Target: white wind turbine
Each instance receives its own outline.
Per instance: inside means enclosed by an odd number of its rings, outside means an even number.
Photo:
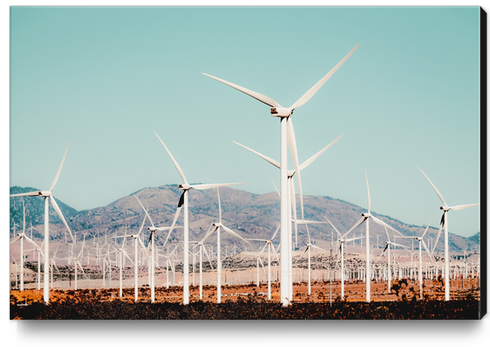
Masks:
[[[211,269],[213,269],[211,259],[205,247],[204,246],[204,241],[210,236],[211,230],[214,224],[215,223],[211,224],[203,239],[200,240],[202,241],[192,241],[192,242],[197,244],[192,248],[198,247],[199,245],[199,261],[200,265],[199,282],[199,299],[202,300],[202,251],[204,250],[205,253],[208,259]]]
[[[284,108],[277,102],[271,98],[219,78],[206,74],[205,75],[234,88],[254,98],[271,107],[271,116],[280,118],[281,139],[280,144],[281,152],[280,156],[281,160],[281,172],[280,174],[281,180],[281,213],[281,278],[280,294],[282,306],[287,306],[292,298],[292,278],[291,249],[289,246],[290,242],[288,222],[288,196],[287,192],[288,188],[287,149],[287,145],[289,144],[290,149],[297,174],[299,193],[302,206],[302,194],[300,182],[300,175],[295,142],[292,126],[292,122],[290,118],[294,110],[306,103],[322,86],[350,56],[356,49],[358,45],[349,52],[338,64],[289,108]]]
[[[268,252],[268,300],[271,300],[271,247],[276,256],[277,256],[277,254],[272,243],[279,230],[280,226],[279,224],[274,234],[270,240],[264,239],[248,239],[246,240],[253,241],[258,241],[265,242],[265,244],[258,256],[259,257],[260,255],[265,249],[267,246]]]
[[[371,203],[369,187],[367,175],[366,170],[365,171],[366,183],[367,187],[368,203],[368,213],[363,213],[361,218],[349,231],[344,234],[344,238],[348,234],[354,229],[360,225],[364,222],[366,222],[366,271],[365,275],[366,281],[366,302],[371,302],[371,293],[370,289],[371,283],[370,258],[370,247],[369,224],[369,219],[371,219],[376,223],[380,225],[388,228],[403,237],[405,236],[387,224],[379,219],[375,217],[370,213],[371,209]]]
[[[151,250],[150,264],[149,275],[150,279],[151,297],[151,302],[154,303],[155,301],[155,285],[154,281],[155,281],[154,277],[155,267],[155,246],[154,233],[157,231],[162,231],[169,230],[169,235],[174,227],[174,222],[171,227],[155,227],[153,222],[150,216],[139,199],[135,196],[139,203],[143,209],[151,224],[148,228],[150,232],[149,242]],[[176,220],[179,214],[176,214],[174,218]],[[181,228],[181,226],[178,226],[174,228]]]
[[[127,253],[124,248],[126,237],[122,235],[123,239],[124,237],[122,245],[118,248],[116,246],[116,250],[119,256],[119,261],[118,259],[119,265],[119,296],[121,299],[122,295],[122,282],[123,262],[123,256],[125,256],[130,262],[134,264],[133,260],[131,259]],[[115,238],[119,238],[117,235],[116,237],[112,237]]]
[[[69,144],[67,146],[61,163],[54,180],[49,190],[47,191],[37,191],[10,195],[10,197],[21,196],[42,196],[44,199],[44,240],[45,238],[44,247],[44,290],[43,297],[45,304],[49,303],[49,231],[49,208],[48,199],[50,200],[53,207],[68,230],[72,239],[72,240],[75,245],[75,240],[67,223],[54,197],[52,192],[58,180],[67,152]]]
[[[219,221],[213,223],[213,227],[209,233],[208,237],[209,236],[216,232],[217,240],[217,303],[221,303],[221,245],[220,241],[221,237],[220,229],[222,229],[228,233],[239,238],[244,241],[250,244],[247,240],[239,235],[229,228],[222,224],[222,215],[221,204],[220,199],[219,188],[217,188],[218,199],[219,215]]]
[[[388,278],[388,283],[387,292],[390,293],[391,291],[391,271],[392,273],[391,264],[391,257],[390,250],[392,245],[397,247],[406,248],[406,247],[400,244],[396,243],[390,241],[389,234],[385,226],[385,231],[387,235],[387,238],[386,245],[383,250],[381,254],[383,254],[387,249],[388,251],[387,255],[388,261],[388,266],[387,270]]]
[[[359,239],[364,238],[364,236],[351,238],[347,239],[343,236],[340,233],[330,220],[325,216],[324,217],[330,224],[337,233],[339,237],[337,241],[339,242],[340,253],[341,261],[341,299],[344,300],[345,279],[344,260],[344,243],[347,242],[353,241]]]
[[[23,230],[21,233],[17,233],[15,238],[10,242],[10,246],[11,245],[18,241],[20,242],[20,291],[24,291],[24,239],[30,243],[36,248],[34,249],[39,249],[39,246],[30,238],[26,235],[25,230],[25,205],[23,200],[22,199],[23,207]],[[39,257],[38,260],[39,262]]]
[[[438,240],[443,226],[444,227],[445,243],[445,249],[444,253],[445,263],[444,279],[445,289],[445,302],[450,300],[450,289],[449,262],[449,242],[448,223],[448,219],[447,215],[449,210],[460,210],[479,205],[480,203],[473,204],[452,206],[448,206],[444,199],[442,195],[424,172],[419,168],[419,169],[429,182],[433,188],[443,204],[440,208],[443,212],[438,234],[435,241],[432,252],[433,253],[437,245]]]
[[[184,182],[183,184],[179,184],[179,189],[184,190],[179,200],[177,213],[179,213],[182,205],[184,209],[184,247],[183,278],[183,304],[189,304],[189,230],[188,197],[188,190],[193,189],[202,190],[234,185],[239,185],[244,183],[209,184],[198,184],[192,185],[188,183],[183,171],[166,146],[155,131],[155,134],[162,144],[169,155],[180,176]],[[170,234],[169,232],[167,239]]]
[[[134,241],[134,290],[135,302],[139,301],[138,300],[138,244],[139,242],[143,250],[144,249],[145,249],[144,245],[141,240],[140,235],[141,232],[146,221],[146,214],[144,217],[143,223],[142,223],[138,233],[137,234],[133,234],[121,236],[116,236],[116,238],[132,238]],[[122,264],[122,260],[121,258],[121,262]]]
[[[419,274],[418,272],[420,291],[420,300],[424,299],[423,298],[423,276],[422,272],[423,268],[422,251],[422,244],[428,254],[431,261],[432,261],[432,254],[430,253],[428,248],[423,238],[429,229],[432,218],[431,216],[431,219],[428,224],[424,232],[421,236],[417,237],[418,236],[406,236],[406,238],[410,239],[414,239],[418,241],[419,255]]]

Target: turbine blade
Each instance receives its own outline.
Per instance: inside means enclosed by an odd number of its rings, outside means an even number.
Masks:
[[[142,223],[138,233],[137,235],[141,235],[140,234],[146,221],[146,216],[148,215],[145,215],[144,218],[143,223]]]
[[[378,224],[388,228],[389,229],[395,232],[399,235],[404,237],[404,235],[400,232],[395,229],[387,224],[381,220],[373,216],[371,218]]]
[[[225,183],[223,184],[205,184],[193,185],[191,186],[193,189],[202,190],[215,188],[228,186],[237,185],[242,185],[246,183]]]
[[[276,236],[280,228],[280,224],[279,223],[278,227],[277,227],[275,232],[273,236],[270,241],[272,242],[272,241]]]
[[[232,87],[258,100],[269,106],[274,107],[281,108],[281,105],[271,98],[256,92],[250,90],[230,82],[224,80],[205,73],[202,74],[227,85]]]
[[[164,248],[174,227],[178,217],[182,208],[183,207],[179,206],[176,211],[174,218],[172,222],[172,224],[170,228],[162,248]],[[185,195],[185,192],[184,193]]]
[[[344,238],[354,229],[363,223],[367,218],[365,217],[361,217],[361,219],[356,222],[356,224],[348,231],[342,236]]]
[[[40,191],[32,191],[34,192],[30,192],[15,194],[11,194],[10,197],[27,196],[37,196],[42,194],[42,192]]]
[[[432,255],[429,251],[427,246],[424,240],[423,239],[421,240],[424,247],[426,251],[429,256],[429,257],[431,260],[432,262]]]
[[[424,237],[428,230],[430,226],[430,224],[434,215],[435,211],[432,216],[428,224],[427,225],[427,226],[424,232],[421,237],[422,238]]]
[[[328,149],[344,135],[345,134],[342,134],[332,142],[317,153],[308,159],[299,166],[299,170],[303,170],[304,169],[308,166],[315,160],[324,152]]]
[[[475,206],[480,205],[480,203],[475,203],[477,204],[461,205],[455,206],[448,208],[451,210],[460,210]]]
[[[384,248],[382,254],[385,250],[386,252],[387,247],[388,249],[389,244],[388,242]]]
[[[278,168],[280,168],[280,163],[277,161],[256,151],[241,144],[237,142],[233,141],[236,144],[244,148],[260,157]]]
[[[59,207],[56,201],[55,200],[53,195],[51,195],[50,198],[51,203],[55,210],[66,227],[69,233],[74,244],[76,243],[76,242],[70,229]]]
[[[56,175],[51,187],[49,191],[52,191],[56,184],[60,175],[61,170],[66,156],[69,145],[69,141],[65,151],[62,161]]]
[[[280,198],[280,193],[277,187],[273,181],[272,182]]]
[[[319,250],[327,252],[326,251],[326,250],[317,246],[313,245],[309,245],[313,248],[315,248]]]
[[[221,224],[222,220],[222,216],[221,205],[220,199],[219,188],[215,188],[217,189],[218,200],[219,214],[219,221]]]
[[[342,65],[350,56],[357,48],[360,45],[358,44],[332,69],[318,82],[290,107],[293,110],[301,106],[307,102],[323,85]]]
[[[210,264],[211,269],[213,269],[212,263],[210,259],[210,257],[207,251],[205,246],[204,245],[200,246],[203,248],[205,254],[208,259],[208,261]]]
[[[298,236],[297,227],[297,212],[295,194],[296,196],[295,191],[294,183],[291,179],[290,184],[290,189],[291,195],[290,197],[293,210],[293,214],[292,215],[294,223],[295,238],[295,242],[297,246],[297,234]]]
[[[17,236],[10,242],[10,246],[11,245],[22,238],[22,236]]]
[[[367,174],[366,169],[364,169],[365,173],[367,187],[368,203],[368,213],[370,213],[371,203],[369,187]]]
[[[148,213],[146,209],[145,209],[143,205],[136,195],[134,195],[137,200],[143,209],[146,215],[150,221],[151,224],[154,228],[154,225],[151,218]]]
[[[156,132],[154,132],[157,137],[160,141],[166,150],[175,166],[178,172],[183,180],[185,184],[189,184],[188,183],[185,176],[183,171],[177,162],[168,149],[164,143],[161,139]]]
[[[433,184],[425,173],[419,168],[419,169],[429,182],[444,205],[444,206],[448,206],[447,205],[442,195],[437,189],[434,184]]]
[[[222,228],[229,233],[236,236],[244,241],[249,244],[251,243],[249,242],[244,238],[236,233],[234,231],[223,225]]]
[[[344,242],[353,241],[358,239],[365,238],[365,236],[359,236],[361,237],[356,237],[348,239],[344,239]]]
[[[301,216],[304,220],[304,212],[303,199],[301,182],[299,166],[296,143],[295,139],[294,130],[291,117],[288,117],[287,122],[287,137],[288,143],[293,160],[298,187],[298,191],[300,200]]]
[[[325,215],[324,217],[330,224],[337,233],[341,239],[342,235],[340,233],[332,223]]]
[[[435,250],[441,233],[443,225],[444,225],[444,213],[440,224],[440,225],[438,233],[435,241],[434,244],[432,251],[431,255],[432,253],[432,256]]]

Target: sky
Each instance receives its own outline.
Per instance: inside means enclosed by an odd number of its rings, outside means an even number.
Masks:
[[[69,142],[69,148],[59,180],[53,192],[56,198],[79,210],[104,206],[141,188],[181,183],[181,179],[154,132],[159,134],[191,182],[211,183],[246,182],[237,188],[259,194],[271,192],[279,185],[279,170],[232,142],[237,141],[279,161],[280,120],[270,115],[269,106],[201,74],[205,72],[271,97],[288,108],[358,44],[358,49],[309,101],[292,113],[300,163],[344,133],[343,137],[301,173],[304,194],[334,197],[367,208],[365,169],[368,176],[373,211],[414,225],[426,225],[434,214],[431,225],[438,226],[440,200],[418,167],[425,172],[451,206],[480,202],[480,110],[479,7],[471,7],[173,7],[11,7],[10,12],[10,186],[33,187],[48,191]],[[449,231],[466,237],[480,231],[480,206],[449,213]]]

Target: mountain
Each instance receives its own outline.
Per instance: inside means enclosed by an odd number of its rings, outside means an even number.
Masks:
[[[71,229],[75,232],[79,241],[84,233],[87,239],[122,235],[126,232],[138,232],[144,217],[144,212],[133,195],[136,195],[147,209],[155,226],[170,226],[174,217],[181,192],[176,184],[157,187],[147,187],[115,201],[107,206],[82,211],[78,211],[57,200]],[[223,224],[245,238],[271,238],[279,224],[280,216],[280,201],[277,192],[259,195],[228,187],[222,187],[220,193],[223,215]],[[325,221],[324,216],[328,218],[342,234],[351,228],[367,210],[347,202],[329,197],[317,196],[304,196],[304,216],[306,220]],[[198,240],[202,238],[212,222],[218,220],[218,204],[216,190],[189,190],[189,208],[190,240]],[[33,235],[39,238],[43,233],[43,199],[35,197],[23,197],[26,205],[26,223],[34,225],[37,231]],[[308,226],[312,242],[326,249],[330,248],[332,237],[336,240],[337,236],[330,224],[321,224]],[[371,213],[406,236],[417,236],[423,233],[425,226],[409,225],[387,216]],[[450,233],[450,252],[461,252],[467,247],[467,252],[479,251],[479,243],[472,239]],[[54,240],[64,240],[66,229],[50,206],[50,238]],[[386,239],[385,228],[370,222],[370,243],[374,246],[384,247]],[[11,198],[11,230],[15,221],[18,231],[22,224],[22,203],[20,197]],[[246,244],[242,241],[222,231],[222,246],[237,246],[240,251],[246,249]],[[308,238],[305,225],[298,225],[298,240],[296,249],[303,248]],[[182,229],[175,229],[170,238],[170,242],[183,241]],[[11,187],[11,194],[19,192],[36,190],[35,188]],[[437,237],[438,229],[430,227],[425,239]],[[365,231],[364,225],[353,230],[350,235],[361,236]],[[157,245],[163,243],[167,232],[157,232]],[[412,240],[397,238],[396,242],[411,248]],[[440,236],[437,251],[443,251],[443,235]],[[146,243],[149,233],[145,226],[142,232]],[[182,211],[176,225],[183,225],[183,211]],[[211,244],[217,242],[214,234],[208,239]],[[293,230],[293,247],[296,240]],[[279,244],[279,234],[274,241]],[[300,217],[299,203],[298,208],[298,217]],[[414,247],[418,247],[415,240]],[[148,220],[145,225],[150,225]]]

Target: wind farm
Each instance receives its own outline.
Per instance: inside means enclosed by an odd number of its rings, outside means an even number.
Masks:
[[[420,66],[423,72],[407,75],[392,51],[375,51],[385,34],[368,24],[366,31],[381,38],[376,42],[366,33],[351,30],[312,49],[309,57],[296,52],[274,59],[243,51],[243,56],[222,55],[217,63],[216,44],[198,46],[203,55],[167,56],[181,76],[165,64],[158,66],[150,52],[135,54],[136,66],[124,57],[121,63],[131,84],[112,74],[121,72],[119,64],[99,66],[101,58],[95,58],[93,68],[108,72],[97,81],[118,95],[102,90],[94,95],[87,84],[61,103],[71,108],[82,94],[100,110],[89,109],[98,116],[76,114],[80,126],[69,126],[48,97],[39,111],[20,104],[17,89],[13,89],[11,138],[10,227],[10,291],[11,319],[127,319],[131,316],[146,319],[351,319],[349,306],[360,312],[356,319],[479,319],[487,312],[484,299],[486,265],[483,261],[485,224],[480,210],[486,208],[486,196],[480,189],[480,123],[478,74],[468,73],[437,87],[418,93],[438,78],[432,67]],[[150,17],[147,25],[160,29],[157,19],[172,13],[181,19],[195,10],[174,9],[149,11],[138,9],[114,9],[114,19],[131,13]],[[30,131],[44,131],[28,113],[41,114],[60,136],[33,143],[28,136]],[[445,48],[438,48],[425,64],[454,72],[462,61],[446,55]],[[21,8],[13,10],[13,42],[31,42],[17,28],[26,14]],[[12,79],[23,91],[30,78],[15,68]],[[479,16],[478,7],[471,10],[445,9],[455,16]],[[91,18],[100,12],[69,9],[65,15]],[[415,109],[397,96],[405,91],[425,109]],[[461,57],[478,59],[479,40]],[[28,59],[15,47],[12,59],[25,65]],[[142,85],[150,83],[158,92],[143,88],[141,93],[129,86],[136,82]],[[48,191],[32,187],[47,185],[57,164],[58,168]],[[75,307],[83,304],[92,307],[85,317]],[[395,47],[404,52],[417,47],[409,42]],[[468,20],[467,36],[473,39],[475,23]],[[423,59],[426,49],[417,49],[409,56]],[[433,223],[427,219],[441,209],[442,219]],[[220,27],[203,26],[204,32],[221,33]],[[154,46],[156,56],[175,50]],[[281,100],[295,100],[286,108],[266,94]],[[76,305],[68,310],[51,309],[58,305]],[[362,17],[363,13],[344,11],[337,13]],[[466,109],[442,106],[453,101]],[[437,12],[412,12],[421,18]],[[437,155],[443,138],[447,150]],[[111,31],[117,47],[120,36]],[[260,38],[259,47],[267,47],[266,40]],[[248,18],[263,15],[246,11]],[[48,114],[48,105],[55,109],[53,117]],[[224,13],[237,14],[234,9],[223,9]],[[404,76],[401,84],[392,75]],[[279,41],[285,33],[274,33]],[[447,66],[436,63],[447,58]],[[448,206],[445,200],[461,204]],[[122,313],[114,317],[115,306]],[[468,39],[457,43],[468,46]]]

